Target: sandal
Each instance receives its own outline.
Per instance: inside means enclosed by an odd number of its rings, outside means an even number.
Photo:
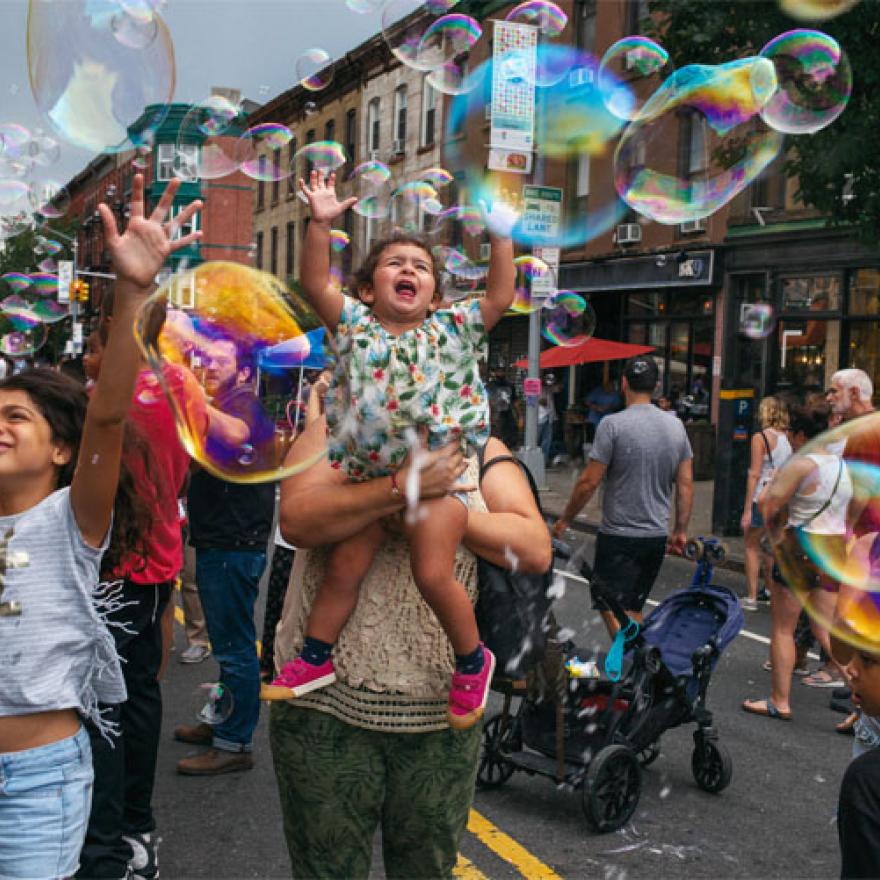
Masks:
[[[824,669],[819,669],[803,679],[802,683],[808,687],[823,688],[831,688],[842,687],[845,683],[842,679]]]
[[[857,713],[851,713],[847,718],[835,725],[835,731],[840,734],[844,735],[855,736],[855,726],[859,716]]]
[[[805,677],[810,675],[809,668],[805,665],[801,666],[795,666],[793,672],[794,676]],[[762,669],[768,672],[772,672],[772,661],[768,659],[762,665]]]
[[[772,702],[769,698],[762,700],[746,700],[741,704],[741,708],[748,713],[770,718],[775,720],[786,721],[792,721],[792,716],[791,712],[781,712]]]

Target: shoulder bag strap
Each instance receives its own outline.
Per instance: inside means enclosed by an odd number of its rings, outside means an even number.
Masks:
[[[842,475],[844,464],[842,458],[839,458],[839,467],[837,477],[833,488],[828,498],[818,511],[817,511],[804,523],[797,528],[803,529],[821,515],[830,505],[837,491]]]
[[[772,451],[770,447],[765,433],[763,429],[759,433],[764,443],[771,467],[775,467],[774,465]]]
[[[481,482],[489,468],[499,463],[506,462],[511,462],[518,465],[528,480],[532,493],[540,512],[543,515],[538,488],[530,471],[520,460],[513,456],[508,454],[495,456],[487,461],[484,461],[484,454],[485,446],[478,451],[478,461],[480,466],[479,475],[479,481]]]

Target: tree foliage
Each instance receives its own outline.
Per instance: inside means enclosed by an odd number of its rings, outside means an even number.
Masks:
[[[880,239],[880,152],[876,143],[880,129],[880,53],[877,46],[880,35],[880,1],[864,0],[850,11],[828,21],[813,24],[795,21],[783,14],[773,0],[650,0],[649,7],[653,17],[652,34],[670,53],[677,67],[692,63],[718,64],[755,54],[775,35],[797,28],[821,30],[835,38],[848,55],[853,71],[853,90],[847,109],[831,125],[813,135],[786,135],[787,172],[799,181],[798,197],[828,216],[830,224],[854,224],[863,240],[876,245]]]

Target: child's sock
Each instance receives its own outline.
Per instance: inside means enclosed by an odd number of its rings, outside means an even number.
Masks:
[[[484,665],[484,655],[482,645],[478,644],[477,648],[473,652],[463,655],[455,654],[455,663],[456,671],[463,674],[472,675],[478,674],[482,669]]]
[[[312,665],[319,666],[326,662],[330,658],[333,646],[334,645],[308,636],[304,638],[304,644],[300,655],[303,660]]]

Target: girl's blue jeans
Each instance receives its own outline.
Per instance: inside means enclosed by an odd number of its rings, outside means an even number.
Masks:
[[[0,753],[0,880],[51,880],[70,877],[76,873],[90,811],[93,777],[91,750],[87,732],[82,727],[76,735],[36,748],[10,753]]]

